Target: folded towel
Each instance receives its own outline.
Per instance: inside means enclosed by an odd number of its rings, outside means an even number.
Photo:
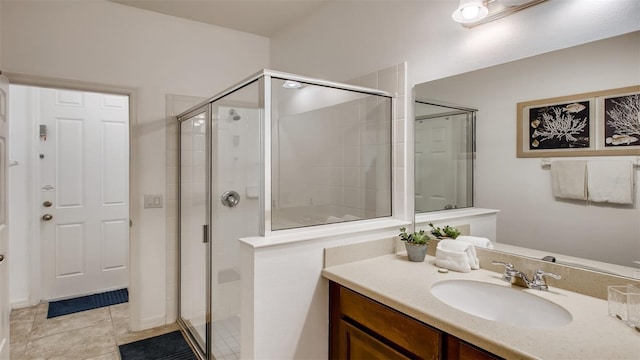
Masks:
[[[633,164],[628,161],[589,161],[587,165],[588,169],[587,173],[588,181],[588,200],[595,202],[604,202],[620,204],[632,204],[634,192],[633,189]]]
[[[437,266],[460,272],[469,272],[473,269],[479,269],[479,261],[476,255],[475,249],[472,244],[465,242],[460,242],[453,240],[440,240],[436,249],[436,264]]]
[[[479,247],[492,249],[494,247],[490,240],[488,238],[471,236],[459,235],[456,239],[456,240],[468,242],[475,246],[475,247]]]
[[[554,197],[579,200],[586,200],[587,198],[586,176],[587,172],[586,167],[586,161],[555,161],[551,163],[551,173],[552,193]]]

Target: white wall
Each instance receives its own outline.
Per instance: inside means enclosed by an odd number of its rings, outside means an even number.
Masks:
[[[246,243],[242,244],[243,279],[241,329],[241,354],[243,359],[328,359],[328,317],[329,305],[328,282],[321,278],[325,248],[367,241],[393,237],[401,223],[396,226],[358,234],[330,236],[289,244],[255,248]]]
[[[598,0],[552,0],[491,23],[468,29],[450,20],[459,0],[433,0],[429,1],[347,1],[329,2],[312,15],[287,28],[271,39],[271,68],[336,80],[348,79],[405,61],[409,62],[409,87],[418,83],[582,43],[628,32],[638,29],[640,22],[640,2],[633,0],[602,1]]]
[[[35,95],[33,88],[21,86],[11,86],[11,93],[9,106],[10,110],[9,143],[9,160],[18,161],[19,165],[10,167],[8,172],[9,192],[9,207],[11,214],[9,221],[10,229],[9,250],[11,254],[10,271],[10,300],[12,307],[29,305],[30,286],[30,246],[31,240],[34,235],[33,227],[34,207],[36,198],[31,175],[34,168],[33,160],[38,156],[34,151],[34,136],[36,132],[34,119],[37,108],[30,107]]]
[[[78,2],[2,2],[2,70],[9,73],[18,73],[96,83],[136,89],[135,126],[132,130],[133,193],[138,202],[132,206],[131,286],[131,311],[134,328],[151,327],[165,322],[167,291],[165,229],[165,209],[142,209],[143,194],[165,194],[165,94],[174,93],[207,97],[268,65],[269,40],[262,37],[171,17],[104,1]]]

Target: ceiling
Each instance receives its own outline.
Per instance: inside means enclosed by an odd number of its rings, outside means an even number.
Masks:
[[[272,36],[287,25],[307,16],[329,0],[109,0],[116,3],[201,22],[268,37]]]

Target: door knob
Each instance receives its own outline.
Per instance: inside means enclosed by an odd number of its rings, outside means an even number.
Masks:
[[[42,220],[47,221],[49,221],[53,219],[53,216],[50,214],[45,214],[42,216]]]
[[[1,254],[0,255],[0,262],[2,262],[5,258],[5,256]]]

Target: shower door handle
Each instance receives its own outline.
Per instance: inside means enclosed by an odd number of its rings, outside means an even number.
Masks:
[[[208,237],[208,229],[209,229],[208,225],[203,225],[203,243],[207,243],[209,242]]]
[[[240,200],[240,195],[235,191],[230,190],[232,191],[227,191],[222,194],[221,197],[221,202],[224,206],[232,208],[238,205],[238,204]]]

